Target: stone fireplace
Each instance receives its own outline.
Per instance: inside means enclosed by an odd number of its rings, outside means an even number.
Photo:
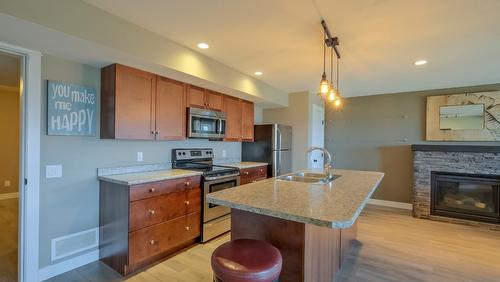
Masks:
[[[500,146],[474,146],[452,145],[412,145],[414,156],[413,216],[419,218],[426,218],[444,221],[468,223],[487,223],[500,225]]]

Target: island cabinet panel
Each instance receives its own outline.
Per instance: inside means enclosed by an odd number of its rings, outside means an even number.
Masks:
[[[241,124],[242,119],[241,106],[239,99],[225,95],[224,100],[224,110],[226,114],[226,134],[225,141],[241,141],[242,137]]]
[[[127,275],[171,255],[180,250],[198,241],[200,236],[201,202],[200,176],[188,177],[136,185],[122,185],[104,181],[100,181],[100,260],[123,275]]]
[[[156,94],[155,115],[156,140],[184,140],[186,137],[186,111],[185,84],[174,80],[158,76],[157,79]]]
[[[263,166],[255,167],[252,168],[240,169],[240,185],[242,185],[250,183],[259,181],[264,180],[267,178],[267,165]]]
[[[102,68],[101,77],[101,138],[150,140],[154,139],[154,118],[152,111],[156,85],[156,75],[140,70],[117,64]]]
[[[278,248],[283,258],[283,264],[280,281],[294,282],[327,281],[335,281],[335,277],[342,265],[342,261],[347,255],[356,235],[356,222],[352,227],[345,229],[323,227],[299,222],[240,210],[232,208],[231,213],[231,239],[254,239],[266,241]]]
[[[254,104],[251,102],[242,100],[241,102],[242,116],[242,141],[251,142],[255,141],[254,140]]]

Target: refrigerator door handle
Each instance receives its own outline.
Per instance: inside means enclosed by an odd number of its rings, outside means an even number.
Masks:
[[[278,133],[276,139],[277,139],[276,142],[277,140],[276,148],[274,149],[278,150],[282,150],[282,134],[280,128],[279,130],[279,126],[276,127],[277,133]]]

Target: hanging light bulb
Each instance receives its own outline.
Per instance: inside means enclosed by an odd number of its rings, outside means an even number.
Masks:
[[[326,61],[326,45],[327,44],[323,43],[324,50],[323,62],[323,72],[319,87],[319,95],[323,97],[321,98],[325,98],[330,89],[330,84],[327,79],[325,70],[326,68],[325,63],[326,65],[325,59]],[[323,37],[324,39],[325,35],[325,33]]]
[[[338,98],[334,101],[334,105],[336,108],[340,108],[342,105],[342,100],[339,98]]]
[[[331,88],[327,96],[328,97],[326,97],[329,102],[333,102],[337,100],[338,100],[338,94],[337,89],[336,89],[332,87]]]
[[[322,79],[320,82],[320,86],[319,93],[322,97],[325,97],[328,92],[330,88],[330,85],[327,79],[326,78],[326,74],[324,73],[323,72]]]

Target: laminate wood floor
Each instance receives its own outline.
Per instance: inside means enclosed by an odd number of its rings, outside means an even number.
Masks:
[[[369,204],[360,217],[358,227],[358,242],[349,254],[341,272],[338,276],[338,281],[480,281],[500,281],[500,232],[483,227],[467,226],[412,218],[409,211],[371,206]],[[212,278],[210,267],[210,255],[216,247],[230,239],[227,235],[203,245],[198,245],[174,257],[126,279],[125,281],[138,282],[146,281],[191,282],[201,281],[210,282]],[[54,282],[113,281],[123,281],[118,275],[100,262],[95,262],[48,280]]]
[[[17,279],[18,242],[18,198],[14,199],[0,200],[0,224],[1,228],[0,233],[0,282],[16,281]]]

